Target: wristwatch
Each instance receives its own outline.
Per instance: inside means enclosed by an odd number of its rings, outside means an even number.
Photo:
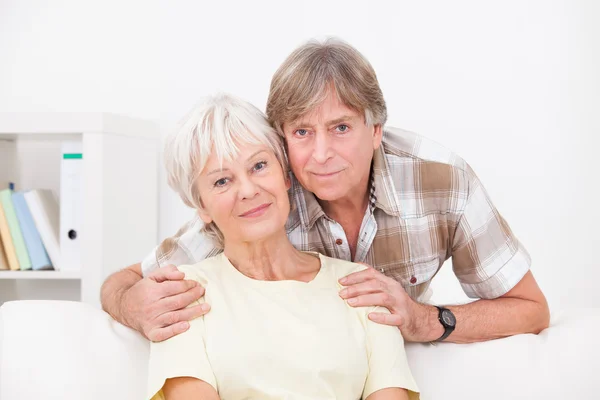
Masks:
[[[444,328],[444,332],[442,336],[435,341],[438,342],[445,340],[455,329],[456,325],[456,319],[453,313],[449,309],[437,306],[435,306],[439,311],[438,318],[440,322]]]

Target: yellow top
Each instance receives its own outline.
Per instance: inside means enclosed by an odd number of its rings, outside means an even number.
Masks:
[[[287,399],[291,400],[348,399],[365,399],[372,393],[383,388],[398,387],[408,389],[412,399],[418,399],[418,389],[408,366],[402,336],[397,328],[374,323],[367,318],[369,312],[389,312],[384,308],[352,308],[338,294],[341,287],[338,280],[352,272],[362,270],[365,266],[320,255],[321,269],[313,280],[307,283],[298,281],[263,281],[250,278],[240,272],[221,254],[193,265],[180,267],[188,279],[196,280],[207,289],[203,300],[211,305],[211,311],[203,317],[191,321],[189,330],[164,342],[152,343],[149,367],[148,398],[162,399],[161,389],[166,379],[186,376],[198,378],[212,385],[223,400],[249,399]]]

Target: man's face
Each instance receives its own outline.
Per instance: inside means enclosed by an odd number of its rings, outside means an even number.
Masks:
[[[300,183],[320,199],[326,201],[338,201],[366,195],[373,151],[380,146],[382,134],[380,125],[368,127],[365,123],[364,114],[351,109],[340,102],[335,92],[331,89],[328,96],[320,106],[292,123],[284,123],[283,128],[288,148],[288,154],[291,168]]]

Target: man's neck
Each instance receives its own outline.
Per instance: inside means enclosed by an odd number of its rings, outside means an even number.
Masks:
[[[251,278],[259,280],[311,280],[318,271],[320,264],[317,259],[294,248],[288,239],[284,230],[281,233],[260,241],[253,242],[231,243],[225,242],[224,253],[234,267],[243,274]]]

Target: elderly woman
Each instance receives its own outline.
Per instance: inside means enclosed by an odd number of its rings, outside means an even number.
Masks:
[[[206,99],[186,117],[180,127],[167,141],[165,157],[170,186],[177,191],[186,204],[196,209],[203,222],[205,234],[211,237],[222,252],[195,265],[180,266],[187,279],[196,280],[207,289],[204,301],[212,305],[212,312],[191,322],[189,330],[164,342],[152,343],[149,370],[149,398],[184,399],[401,399],[418,398],[417,389],[407,363],[402,336],[398,328],[373,323],[367,316],[374,308],[352,308],[339,297],[339,278],[366,267],[294,248],[286,235],[286,223],[290,210],[287,164],[280,137],[259,110],[247,103],[228,95],[219,95]]]

